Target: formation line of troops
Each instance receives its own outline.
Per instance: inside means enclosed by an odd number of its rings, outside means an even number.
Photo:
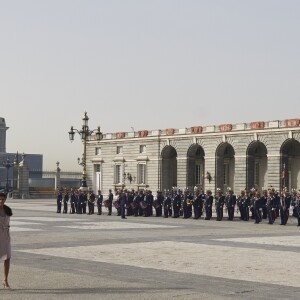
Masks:
[[[226,212],[229,222],[233,220],[236,212],[241,220],[245,221],[254,220],[254,224],[259,224],[263,219],[267,220],[268,224],[273,224],[277,218],[280,219],[280,225],[286,225],[288,221],[290,214],[298,219],[298,226],[300,226],[300,191],[292,190],[291,194],[286,187],[281,192],[275,191],[272,187],[264,190],[261,192],[255,189],[247,190],[242,190],[238,196],[235,195],[232,189],[228,189],[226,194],[224,195],[221,189],[217,189],[217,194],[213,196],[211,190],[204,191],[195,187],[193,191],[174,188],[169,191],[158,191],[155,197],[150,190],[129,190],[125,189],[116,191],[115,196],[110,189],[106,200],[103,200],[103,196],[100,190],[96,194],[91,190],[86,191],[78,189],[65,190],[59,190],[57,194],[57,213],[68,213],[68,203],[70,203],[69,213],[74,214],[94,214],[96,205],[98,215],[101,215],[103,205],[108,211],[108,215],[112,215],[112,207],[114,206],[117,211],[118,216],[124,219],[128,216],[142,217],[152,217],[155,210],[155,216],[167,218],[170,217],[177,218],[182,217],[185,219],[192,218],[197,220],[203,216],[206,220],[210,220],[215,209],[217,221],[223,221],[224,211]]]

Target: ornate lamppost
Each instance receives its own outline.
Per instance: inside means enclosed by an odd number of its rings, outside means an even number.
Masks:
[[[7,156],[6,162],[3,162],[3,165],[6,169],[6,190],[5,188],[7,195],[9,192],[10,187],[9,182],[9,170],[13,165],[13,164]]]
[[[100,130],[100,126],[99,125],[97,129],[91,130],[89,129],[88,122],[89,119],[87,113],[86,111],[84,114],[82,129],[80,130],[76,129],[71,126],[71,128],[69,132],[69,138],[71,142],[74,140],[74,136],[76,132],[80,135],[82,141],[84,146],[84,149],[81,161],[80,162],[80,158],[78,158],[78,164],[80,164],[83,168],[81,189],[85,190],[86,188],[87,190],[86,175],[86,147],[87,143],[91,138],[92,134],[95,133],[96,140],[98,141],[102,139],[103,135]]]

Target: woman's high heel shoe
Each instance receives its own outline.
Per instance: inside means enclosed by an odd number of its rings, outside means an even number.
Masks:
[[[10,289],[10,288],[9,284],[5,281],[3,281],[3,285],[4,289]]]

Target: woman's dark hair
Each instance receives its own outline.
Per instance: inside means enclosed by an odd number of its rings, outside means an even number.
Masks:
[[[7,194],[3,192],[2,192],[0,192],[0,197],[4,197],[6,200]]]

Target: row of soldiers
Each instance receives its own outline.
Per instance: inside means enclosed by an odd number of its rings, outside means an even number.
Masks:
[[[126,216],[141,216],[148,217],[153,215],[153,207],[155,208],[156,216],[161,217],[162,215],[166,218],[170,217],[177,218],[181,216],[186,219],[192,217],[194,212],[194,219],[198,219],[205,214],[205,219],[210,220],[212,216],[213,208],[215,208],[217,221],[223,220],[224,207],[228,215],[228,220],[233,220],[235,212],[239,212],[241,220],[248,221],[251,217],[257,225],[263,219],[267,219],[269,224],[273,224],[276,218],[280,216],[281,221],[280,225],[286,225],[288,220],[290,207],[293,207],[293,216],[298,217],[298,226],[300,226],[300,191],[290,194],[285,187],[281,193],[277,192],[272,188],[260,192],[254,189],[248,191],[243,189],[239,196],[234,195],[232,188],[228,190],[225,196],[221,190],[217,188],[217,193],[214,197],[209,189],[205,192],[196,188],[192,194],[190,190],[181,191],[181,189],[162,192],[158,190],[155,198],[150,190],[141,190],[137,191],[124,189],[116,192],[116,197],[110,189],[107,199],[103,202],[103,196],[99,190],[97,196],[91,191],[72,190],[58,193],[57,202],[57,212],[61,212],[62,202],[64,207],[63,212],[67,214],[69,198],[71,203],[70,213],[86,213],[86,206],[88,206],[88,214],[93,214],[95,205],[97,205],[98,211],[98,215],[102,215],[102,204],[108,209],[108,215],[112,215],[112,205],[116,208],[119,216],[126,219]]]

